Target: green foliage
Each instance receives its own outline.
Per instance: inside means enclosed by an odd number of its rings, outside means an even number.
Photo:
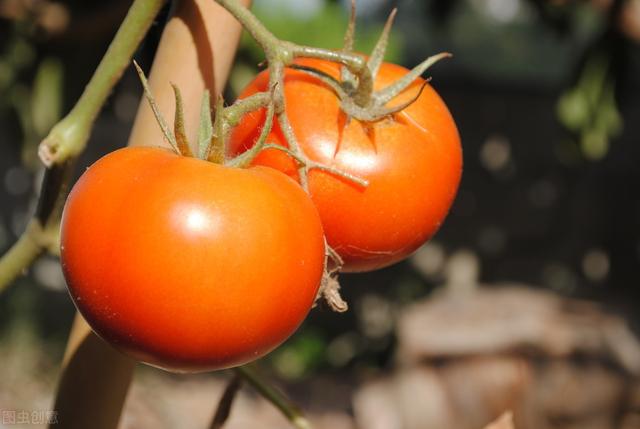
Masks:
[[[314,329],[305,329],[299,332],[286,343],[271,354],[269,358],[279,375],[288,379],[298,379],[306,375],[315,370],[325,362],[326,339]]]
[[[35,48],[26,40],[19,36],[15,36],[10,39],[5,47],[5,51],[0,58],[0,94],[10,89],[17,79],[19,73],[23,70],[31,66],[35,59]],[[0,104],[2,99],[0,97]]]
[[[623,123],[615,100],[613,79],[610,75],[609,58],[604,54],[598,54],[591,57],[586,63],[576,84],[561,96],[557,105],[557,115],[560,122],[569,130],[577,135],[581,151],[587,159],[596,160],[603,158],[607,153],[610,139],[621,134]]]
[[[38,136],[44,136],[60,118],[62,114],[63,67],[61,62],[56,58],[49,57],[43,60],[40,64],[36,73],[31,96],[31,116],[34,130]]]
[[[22,145],[22,154],[24,163],[33,169],[39,164],[36,155],[38,143],[61,117],[63,104],[63,83],[64,73],[62,64],[57,58],[49,57],[44,59],[38,64],[35,77],[30,87],[26,84],[16,82],[11,88],[8,95],[9,106],[15,110],[19,119],[23,134]]]

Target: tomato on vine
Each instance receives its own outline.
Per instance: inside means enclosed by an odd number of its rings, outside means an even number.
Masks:
[[[408,107],[375,121],[362,121],[348,117],[341,108],[340,100],[329,85],[303,71],[286,69],[284,79],[285,106],[288,118],[302,151],[311,161],[331,167],[368,181],[368,186],[362,186],[330,172],[314,169],[309,171],[308,184],[311,197],[318,209],[328,242],[344,261],[343,271],[368,271],[388,266],[405,258],[431,237],[437,231],[447,214],[456,194],[462,172],[462,154],[458,131],[449,110],[433,88],[419,78],[386,105],[395,107],[409,102]],[[246,115],[232,133],[229,146],[231,156],[244,152],[254,144],[265,119],[265,108]],[[298,163],[285,152],[271,148],[263,150],[252,164],[273,167],[298,180]],[[405,76],[410,70],[390,63],[382,63],[374,80],[374,90],[385,88]],[[338,81],[340,77],[340,64],[320,59],[298,59],[295,66],[316,70]],[[239,96],[243,99],[268,88],[269,76],[266,71],[259,74]],[[276,121],[267,141],[287,147],[287,139]]]
[[[309,198],[295,182],[278,171],[263,167],[236,169],[176,154],[166,149],[137,147],[121,149],[103,157],[85,172],[71,191],[63,212],[61,238],[61,261],[71,296],[85,319],[100,336],[137,359],[159,367],[181,371],[201,371],[240,365],[266,354],[291,335],[308,313],[316,296],[324,268],[325,251],[322,227],[316,209]]]

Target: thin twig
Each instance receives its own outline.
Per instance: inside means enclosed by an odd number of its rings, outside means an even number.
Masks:
[[[39,147],[39,154],[46,168],[36,212],[28,227],[14,245],[0,259],[0,292],[31,264],[42,253],[52,245],[51,241],[48,237],[58,230],[59,219],[72,176],[76,158],[85,148],[92,128],[96,118],[111,91],[128,65],[135,50],[150,27],[165,0],[135,0],[112,42],[81,96],[69,114],[55,125]]]
[[[16,279],[23,271],[24,267],[29,266],[40,254],[44,252],[45,248],[42,244],[40,239],[42,228],[37,220],[32,220],[28,227],[18,240],[5,254],[0,261],[0,292]]]
[[[280,410],[285,417],[290,421],[295,428],[300,429],[311,429],[312,427],[308,420],[304,416],[298,407],[294,404],[280,392],[269,384],[256,370],[246,364],[245,366],[234,368],[237,374],[250,384],[267,400]]]
[[[103,57],[82,94],[68,115],[56,124],[39,146],[39,155],[45,166],[50,167],[54,164],[62,164],[78,155],[84,150],[94,123],[107,98],[131,61],[132,56],[153,22],[154,19],[166,0],[135,0]]]
[[[230,416],[231,408],[238,391],[242,384],[242,378],[236,373],[229,381],[220,400],[209,429],[221,429]]]

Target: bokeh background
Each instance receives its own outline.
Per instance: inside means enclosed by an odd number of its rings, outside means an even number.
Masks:
[[[343,294],[352,307],[347,314],[334,314],[322,307],[315,309],[298,333],[260,364],[308,413],[317,427],[383,429],[480,428],[507,409],[515,412],[517,428],[640,428],[640,344],[637,339],[640,323],[640,0],[358,0],[357,50],[370,51],[391,8],[399,7],[387,59],[410,67],[440,50],[455,54],[426,72],[456,118],[464,148],[464,173],[459,193],[449,217],[437,235],[409,260],[378,272],[343,276]],[[0,251],[8,248],[23,230],[32,211],[42,171],[36,156],[37,143],[80,95],[129,6],[129,1],[94,2],[34,0],[0,0]],[[50,410],[73,310],[56,257],[44,255],[0,297],[0,410]],[[122,428],[205,428],[227,378],[225,374],[174,375],[140,365],[126,405]],[[346,2],[322,0],[255,0],[254,10],[277,36],[300,43],[339,49],[349,16]],[[98,121],[78,171],[104,154],[126,143],[142,90],[131,69],[117,86]],[[235,407],[228,427],[286,427],[284,419],[246,388]],[[262,54],[245,34],[225,97],[230,101],[257,71]],[[135,58],[148,69],[169,11],[164,9]]]

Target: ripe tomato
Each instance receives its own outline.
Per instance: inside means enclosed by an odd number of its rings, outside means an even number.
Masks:
[[[165,149],[137,147],[118,150],[102,158],[85,172],[71,191],[63,213],[61,237],[61,260],[71,295],[80,312],[100,336],[137,359],[159,367],[180,371],[210,370],[239,365],[258,358],[282,343],[298,326],[310,310],[320,283],[324,264],[324,242],[320,219],[312,202],[293,180],[270,168],[233,169],[192,158],[181,157]]]
[[[312,199],[318,208],[328,242],[344,259],[344,271],[369,271],[392,264],[406,257],[432,236],[444,220],[455,196],[461,176],[462,158],[459,136],[454,122],[445,104],[428,84],[416,101],[401,112],[374,123],[364,123],[353,119],[348,121],[339,106],[339,100],[329,87],[301,71],[287,70],[285,76],[286,112],[302,149],[311,160],[336,168],[368,180],[370,184],[365,188],[324,171],[312,170],[309,175],[309,187]],[[230,153],[234,155],[243,152],[254,144],[265,117],[265,108],[246,116],[231,136]],[[279,150],[270,149],[262,151],[253,164],[271,166],[297,179],[296,164],[288,155]],[[384,62],[375,81],[376,90],[385,87],[405,75],[408,69]],[[339,75],[339,67],[330,61],[304,59],[301,64],[323,71],[337,79]],[[241,99],[268,88],[268,74],[264,72],[256,77],[241,94]],[[419,79],[389,104],[396,106],[415,97],[424,81]],[[286,146],[285,139],[276,121],[268,141]]]

